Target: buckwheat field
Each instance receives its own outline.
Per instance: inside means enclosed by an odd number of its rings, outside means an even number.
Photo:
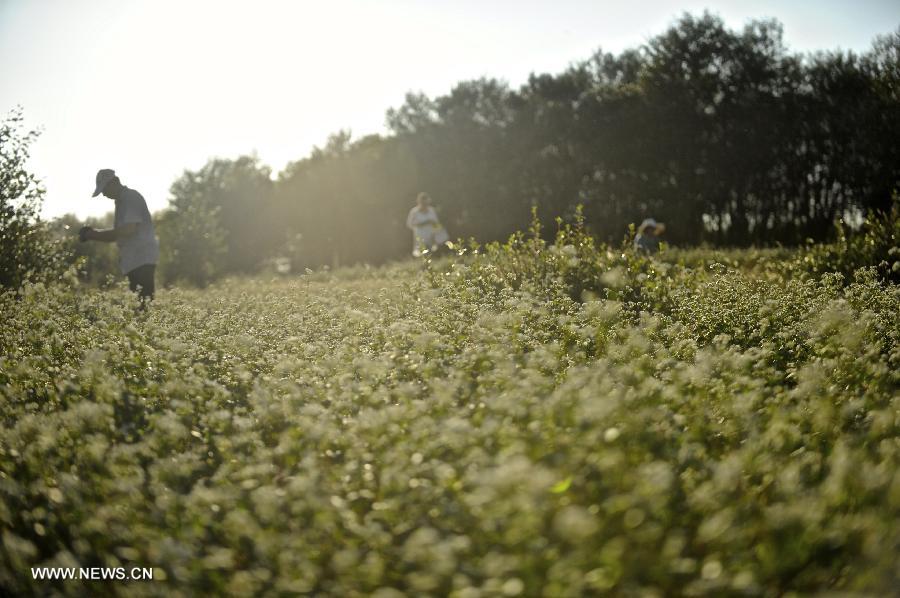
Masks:
[[[900,587],[900,290],[874,267],[830,274],[818,266],[830,257],[803,251],[668,251],[653,259],[595,243],[577,228],[563,227],[552,245],[522,234],[504,245],[466,246],[441,259],[284,277],[227,280],[202,290],[163,289],[149,311],[140,313],[127,289],[84,289],[74,279],[2,294],[0,346],[0,586],[24,595],[196,595],[459,596],[778,596],[831,590],[849,595],[887,595]],[[153,567],[153,582],[34,581],[30,567],[136,567]]]

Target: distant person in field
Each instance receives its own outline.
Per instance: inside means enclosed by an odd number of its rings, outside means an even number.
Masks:
[[[417,197],[417,205],[412,208],[408,215],[406,224],[413,232],[413,256],[418,257],[424,254],[437,251],[441,245],[447,242],[449,238],[446,231],[439,221],[435,210],[431,203],[431,198],[426,192],[420,192]]]
[[[128,277],[130,289],[139,295],[142,305],[146,305],[145,301],[153,299],[155,291],[155,269],[159,254],[159,248],[150,213],[144,199],[140,193],[123,185],[112,169],[101,169],[96,176],[96,183],[93,198],[101,194],[115,201],[114,229],[97,230],[91,227],[83,227],[78,234],[81,241],[116,242],[119,248],[121,272]]]
[[[661,237],[665,230],[665,225],[656,221],[651,218],[647,218],[642,222],[637,231],[634,241],[634,247],[637,251],[651,254],[659,251]]]

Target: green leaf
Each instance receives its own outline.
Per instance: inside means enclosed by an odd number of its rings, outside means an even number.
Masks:
[[[570,488],[572,481],[572,477],[570,476],[553,485],[549,490],[554,493],[559,494],[566,492]]]

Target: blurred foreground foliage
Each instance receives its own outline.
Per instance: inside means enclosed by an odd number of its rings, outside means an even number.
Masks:
[[[549,243],[539,221],[504,244],[461,243],[452,256],[376,269],[364,267],[280,278],[229,279],[202,290],[161,291],[149,312],[135,312],[135,300],[121,287],[101,292],[74,283],[25,285],[19,294],[0,294],[0,473],[0,587],[17,594],[239,595],[428,596],[736,595],[767,596],[828,591],[886,596],[900,579],[900,291],[876,262],[843,274],[852,259],[834,250],[673,251],[650,257],[598,243],[585,230],[577,214]],[[34,581],[28,567],[39,566],[153,566],[156,581],[106,584]]]

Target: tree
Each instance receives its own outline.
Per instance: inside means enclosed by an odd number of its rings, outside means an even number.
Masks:
[[[65,266],[65,255],[60,244],[54,243],[39,215],[45,192],[35,176],[26,170],[29,148],[38,135],[36,131],[22,132],[23,118],[21,108],[16,108],[0,124],[0,287],[17,288],[26,282],[52,278]]]
[[[219,218],[219,209],[201,196],[195,201],[187,203],[178,209],[170,209],[162,213],[157,220],[156,228],[160,242],[160,277],[164,284],[182,281],[203,287],[225,272],[226,241],[227,233],[222,227]]]
[[[406,213],[420,188],[417,176],[418,159],[401,136],[385,139],[375,134],[352,142],[348,132],[342,131],[329,137],[324,148],[316,148],[309,157],[289,164],[280,175],[276,185],[276,198],[278,221],[287,223],[286,240],[284,252],[296,268],[361,263],[377,263],[402,255],[409,246],[409,234],[405,227]]]
[[[160,219],[163,280],[186,279],[198,284],[205,284],[221,274],[254,272],[277,245],[281,235],[276,231],[280,228],[273,214],[273,186],[270,169],[260,163],[256,156],[243,156],[234,160],[212,159],[200,171],[187,171],[172,184],[169,210]]]

